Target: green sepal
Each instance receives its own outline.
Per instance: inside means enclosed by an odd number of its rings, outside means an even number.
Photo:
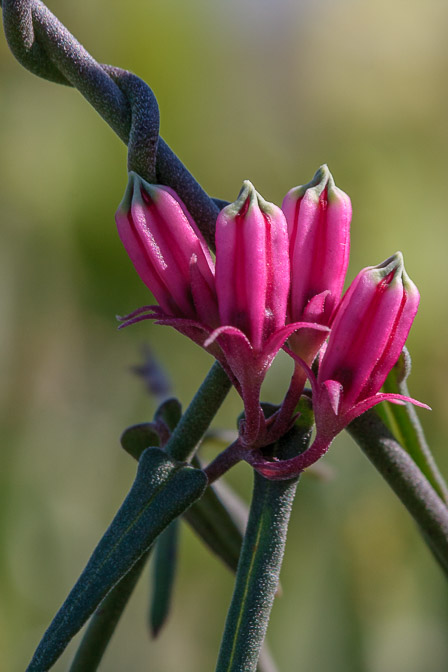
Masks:
[[[302,394],[297,405],[296,410],[299,414],[295,422],[295,426],[300,430],[304,432],[304,437],[307,436],[307,432],[311,430],[315,422],[312,401],[311,397],[305,394]]]
[[[206,475],[202,471],[174,461],[161,449],[152,447],[145,450],[140,457],[136,478],[131,489],[111,524],[96,548],[83,572],[42,639],[28,668],[29,672],[42,672],[49,669],[60,656],[70,641],[108,593],[150,547],[159,534],[178,516],[203,494],[207,483]]]
[[[173,589],[177,566],[177,557],[179,534],[179,519],[175,519],[161,534],[157,540],[154,551],[152,581],[153,589],[148,616],[150,630],[153,637],[157,637],[169,614]]]
[[[408,453],[443,501],[448,505],[448,487],[436,464],[425,438],[423,429],[414,406],[410,403],[402,405],[386,403],[378,406],[375,410],[397,440]],[[407,348],[404,348],[397,362],[390,372],[383,386],[383,392],[410,396],[407,384],[407,379],[411,371],[411,358]]]

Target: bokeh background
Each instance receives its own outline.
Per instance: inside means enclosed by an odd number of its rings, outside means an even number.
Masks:
[[[280,203],[288,188],[308,181],[321,163],[328,162],[338,185],[350,194],[354,207],[350,280],[362,266],[376,264],[401,248],[409,273],[422,292],[421,308],[408,342],[414,364],[410,385],[412,394],[434,407],[432,413],[420,412],[431,447],[443,471],[448,475],[448,398],[446,392],[448,318],[447,247],[448,49],[446,39],[448,4],[442,1],[274,0],[145,0],[72,2],[61,0],[48,5],[98,60],[131,69],[150,83],[160,102],[162,135],[211,195],[233,200],[247,177],[267,199]],[[127,425],[152,418],[155,405],[129,367],[141,361],[141,347],[147,343],[167,372],[182,403],[187,405],[211,363],[207,355],[173,331],[145,323],[117,333],[115,317],[148,302],[148,296],[119,243],[113,217],[126,185],[126,148],[76,91],[37,79],[16,62],[0,38],[0,187],[1,209],[0,282],[0,390],[1,420],[0,483],[0,668],[6,671],[23,670],[42,634],[81,571],[132,482],[136,465],[120,448],[119,435]],[[444,580],[406,512],[348,436],[337,440],[324,462],[333,477],[325,482],[308,475],[302,479],[294,509],[282,577],[283,595],[275,603],[268,636],[281,672],[442,672],[448,668],[448,595]],[[179,572],[170,622],[157,641],[150,641],[145,623],[149,578],[144,574],[100,668],[107,671],[206,672],[213,669],[232,588],[232,576],[185,526],[182,532]],[[265,400],[279,401],[289,378],[290,362],[280,356],[264,388]],[[216,427],[233,428],[241,406],[236,395],[230,395],[217,419]],[[250,470],[243,464],[233,470],[228,480],[245,500],[252,488]],[[75,649],[75,642],[54,669],[66,670]]]

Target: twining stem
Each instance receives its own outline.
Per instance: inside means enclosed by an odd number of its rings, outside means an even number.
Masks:
[[[215,672],[252,672],[256,670],[261,647],[264,639],[278,583],[285,546],[288,523],[298,479],[278,482],[270,481],[255,473],[254,478],[254,490],[248,524],[240,557],[234,591]]]
[[[176,461],[190,461],[195,452],[197,446],[223,402],[231,387],[231,383],[227,375],[219,363],[215,362],[167,443],[165,449]]]
[[[139,104],[142,99],[153,95],[144,93],[145,82],[141,82],[139,95],[135,95],[137,78],[117,68],[98,63],[40,0],[0,0],[0,8],[3,4],[3,25],[10,49],[20,63],[36,75],[55,82],[75,87],[128,146],[129,140],[131,153],[146,153],[141,144],[132,141],[138,139],[138,128],[143,115],[147,117],[147,110]],[[182,199],[210,246],[214,248],[214,228],[219,209],[166,143],[160,137],[157,148],[156,179],[158,183],[172,187]],[[153,171],[152,160],[154,147],[150,147],[148,163],[143,156],[130,156],[130,164],[142,167],[142,177],[149,179]],[[151,106],[150,114],[158,114],[155,104]],[[133,94],[129,89],[129,78],[132,78]],[[144,169],[149,165],[149,173]]]
[[[349,432],[372,463],[385,479],[405,506],[420,528],[425,539],[439,561],[445,572],[448,576],[448,509],[410,456],[395,439],[373,409],[365,413],[351,423],[348,427]]]

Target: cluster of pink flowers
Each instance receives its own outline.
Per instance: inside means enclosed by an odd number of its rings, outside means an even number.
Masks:
[[[146,306],[123,318],[123,326],[148,318],[172,326],[210,352],[223,366],[244,401],[245,417],[241,424],[239,443],[247,460],[264,476],[276,479],[291,478],[324,455],[335,435],[357,416],[384,399],[400,404],[411,399],[378,392],[400,355],[419,304],[419,292],[405,272],[401,252],[379,265],[362,269],[341,300],[349,256],[351,208],[350,198],[336,186],[327,166],[321,166],[309,184],[290,190],[280,208],[264,200],[246,180],[237,200],[220,211],[216,224],[216,261],[215,265],[204,239],[184,204],[171,188],[149,184],[131,172],[127,190],[116,216],[119,235],[138,273],[160,305]],[[260,450],[286,432],[294,420],[296,407],[307,379],[311,382],[317,434],[310,448],[294,459],[282,461],[265,460]],[[296,363],[290,386],[280,409],[267,422],[260,407],[260,388],[273,359],[283,346]],[[310,368],[317,356],[319,360],[317,379]]]

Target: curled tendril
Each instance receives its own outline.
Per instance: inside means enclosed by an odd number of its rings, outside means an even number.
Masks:
[[[3,14],[4,31],[11,51],[19,62],[32,73],[50,81],[76,88],[103,118],[128,147],[128,166],[147,180],[172,187],[185,203],[210,246],[214,246],[214,227],[220,204],[211,199],[159,135],[159,115],[157,101],[149,86],[137,76],[123,69],[98,63],[40,0],[0,0]]]

